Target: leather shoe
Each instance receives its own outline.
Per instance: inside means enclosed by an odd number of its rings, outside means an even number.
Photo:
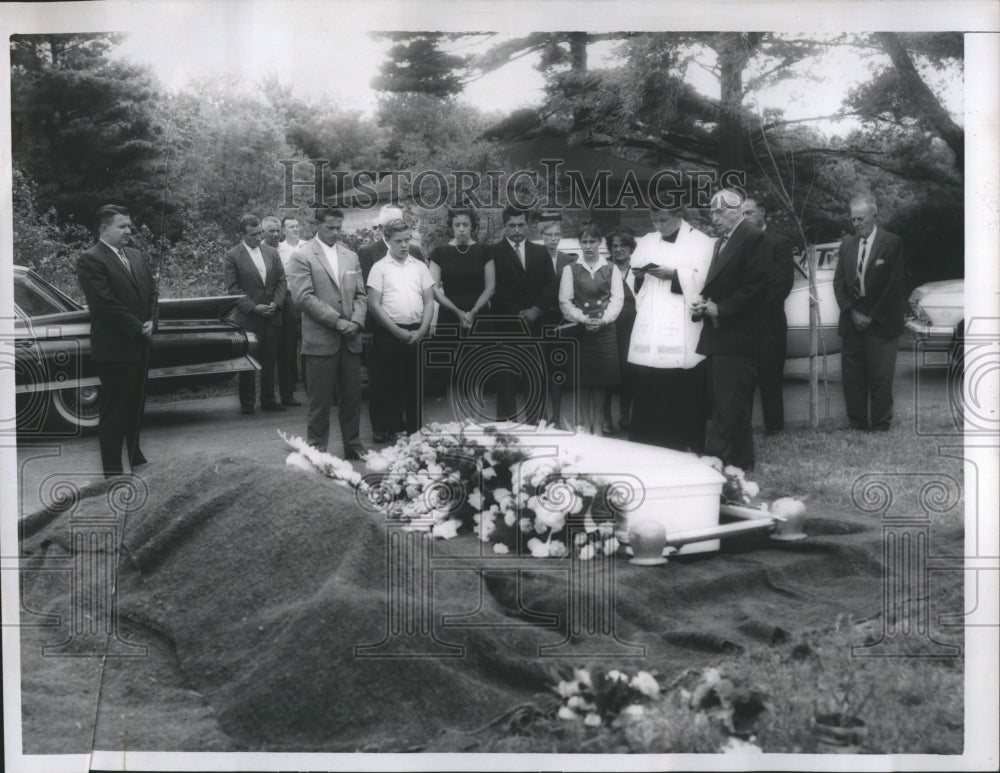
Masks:
[[[364,453],[366,453],[366,449],[362,447],[358,447],[353,449],[347,450],[344,457],[348,461],[354,461],[361,460]]]
[[[283,412],[287,409],[285,407],[276,402],[269,402],[267,403],[263,403],[261,407],[262,411],[269,412]]]
[[[252,415],[256,412],[254,406],[250,405],[245,405],[241,407],[241,413],[245,415]]]
[[[288,407],[299,407],[303,404],[294,398],[289,398],[281,401],[281,405]]]

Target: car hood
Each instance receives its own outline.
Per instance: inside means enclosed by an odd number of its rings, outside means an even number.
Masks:
[[[925,300],[929,295],[960,295],[964,294],[964,279],[951,279],[930,282],[923,284],[914,291],[914,295],[919,294],[918,297]]]

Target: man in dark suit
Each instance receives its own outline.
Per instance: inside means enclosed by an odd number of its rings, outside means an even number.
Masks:
[[[298,377],[296,363],[299,340],[299,314],[292,301],[291,293],[286,286],[285,298],[280,311],[281,319],[281,328],[276,349],[276,370],[281,404],[287,407],[297,407],[302,404],[293,396]],[[287,258],[281,248],[282,231],[281,222],[275,215],[262,218],[263,243],[277,250],[288,281]]]
[[[757,362],[757,380],[759,388],[763,418],[766,432],[770,434],[782,431],[784,424],[782,385],[787,343],[787,322],[784,309],[785,300],[791,291],[794,280],[794,266],[791,244],[781,236],[767,230],[765,218],[766,208],[758,199],[746,198],[742,208],[743,217],[751,224],[764,231],[767,248],[770,258],[770,272],[766,302],[765,325],[763,348]]]
[[[527,241],[527,210],[508,204],[503,210],[504,238],[490,246],[495,266],[496,288],[492,301],[493,314],[507,317],[513,324],[503,325],[503,333],[508,334],[521,329],[528,340],[540,336],[543,313],[556,302],[556,279],[551,256],[546,248]],[[509,368],[499,372],[496,377],[497,399],[497,419],[501,421],[515,421],[518,416],[517,399],[518,375]],[[546,383],[528,385],[528,394],[536,398],[525,406],[523,413],[526,423],[537,424],[541,417],[545,402]],[[539,363],[538,373],[545,374],[545,363]]]
[[[125,246],[133,226],[128,211],[119,206],[109,205],[98,210],[99,242],[80,256],[76,266],[79,283],[86,297],[91,317],[91,354],[101,382],[101,405],[98,435],[105,478],[123,474],[122,448],[124,442],[131,469],[147,462],[139,446],[139,426],[142,414],[155,300],[154,280],[144,257],[139,251]]]
[[[306,371],[308,404],[307,443],[323,451],[327,450],[332,399],[337,396],[340,429],[345,459],[359,459],[364,450],[359,437],[361,401],[361,336],[366,315],[366,292],[357,255],[337,240],[341,232],[343,213],[335,209],[320,209],[316,211],[317,237],[299,246],[289,259],[289,286],[296,308],[301,309],[303,334],[302,351],[307,363]]]
[[[848,420],[853,428],[885,431],[889,429],[893,411],[892,385],[899,340],[904,324],[904,262],[902,242],[898,236],[876,227],[877,205],[871,197],[859,197],[851,201],[850,212],[855,235],[842,239],[833,283],[835,295],[840,308],[839,331],[842,338],[842,380]]]
[[[277,345],[281,324],[281,311],[286,292],[286,279],[278,251],[261,242],[262,232],[260,219],[254,215],[245,215],[239,220],[244,238],[226,253],[224,263],[224,280],[228,294],[244,296],[237,302],[235,321],[257,336],[260,343],[261,361],[261,406],[263,411],[285,411],[284,407],[276,401],[274,392]],[[255,372],[246,371],[239,374],[239,395],[243,414],[250,415],[254,413],[255,395]]]
[[[706,433],[705,454],[720,458],[725,465],[734,465],[746,471],[753,468],[755,461],[751,419],[757,360],[763,344],[770,257],[763,232],[745,220],[742,214],[743,197],[735,190],[723,189],[714,195],[711,202],[712,219],[721,234],[714,251],[700,299],[696,300],[691,312],[705,319],[696,352],[708,357],[708,376],[711,411]]]
[[[565,342],[560,364],[549,362],[547,381],[550,411],[547,417],[548,423],[560,429],[568,429],[577,425],[573,420],[568,421],[563,417],[562,403],[563,384],[567,383],[571,374],[570,369],[574,366],[572,342]],[[577,256],[557,250],[562,238],[562,215],[558,212],[545,212],[538,218],[538,228],[539,234],[553,264],[556,289],[564,269],[576,261]],[[559,326],[563,321],[563,316],[556,298],[555,303],[542,313],[542,324],[546,326]],[[605,434],[612,433],[605,429]]]
[[[378,368],[371,368],[372,364],[378,356],[374,339],[375,318],[370,314],[366,318],[365,331],[372,340],[366,347],[365,360],[368,365],[369,391],[368,395],[369,415],[375,442],[384,443],[392,441],[394,430],[390,427],[391,421],[387,415],[385,395],[390,385],[379,383]],[[358,256],[363,277],[366,284],[373,265],[385,257],[388,252],[388,246],[383,236],[382,227],[391,220],[406,219],[401,208],[386,204],[381,210],[373,225],[376,231],[374,241],[358,249]],[[426,264],[426,259],[417,245],[410,244],[408,254]]]

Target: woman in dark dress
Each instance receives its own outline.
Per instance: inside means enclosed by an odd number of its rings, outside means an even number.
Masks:
[[[605,434],[614,434],[617,430],[612,414],[612,394],[618,392],[620,415],[617,425],[624,430],[628,430],[630,421],[633,390],[631,369],[627,361],[632,329],[636,314],[636,306],[635,295],[629,283],[636,281],[630,269],[631,256],[636,246],[634,234],[628,227],[621,227],[609,234],[605,240],[613,264],[620,272],[623,280],[624,300],[622,309],[615,323],[619,358],[620,382],[618,386],[610,388],[605,396],[604,409],[603,430]]]
[[[478,224],[478,214],[470,207],[458,207],[449,210],[447,221],[454,238],[447,244],[435,248],[430,255],[430,271],[435,281],[434,296],[439,304],[437,326],[449,325],[457,328],[460,334],[467,333],[471,329],[474,318],[487,306],[495,290],[494,263],[487,249],[473,240]]]
[[[579,380],[577,384],[578,412],[583,430],[590,434],[602,435],[602,411],[606,389],[619,383],[619,361],[615,328],[615,321],[623,306],[624,294],[621,273],[609,262],[601,258],[599,251],[602,234],[598,226],[589,222],[580,229],[579,240],[582,254],[580,259],[564,268],[559,283],[559,306],[565,318],[580,325],[579,348]]]

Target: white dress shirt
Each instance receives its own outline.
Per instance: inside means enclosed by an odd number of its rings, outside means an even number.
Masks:
[[[516,243],[508,239],[508,242],[517,256],[522,268],[526,268],[526,262],[524,250],[524,241],[518,242]]]
[[[244,241],[244,246],[247,250],[252,260],[260,275],[262,282],[266,282],[266,268],[260,247],[258,246],[251,249]]]
[[[279,256],[287,273],[289,259],[296,251],[303,247],[306,242],[300,239],[295,245],[289,245],[287,240],[279,243],[278,248]]]
[[[336,245],[332,246],[328,245],[320,239],[316,239],[321,248],[331,274],[335,283],[339,286],[339,260]]]

